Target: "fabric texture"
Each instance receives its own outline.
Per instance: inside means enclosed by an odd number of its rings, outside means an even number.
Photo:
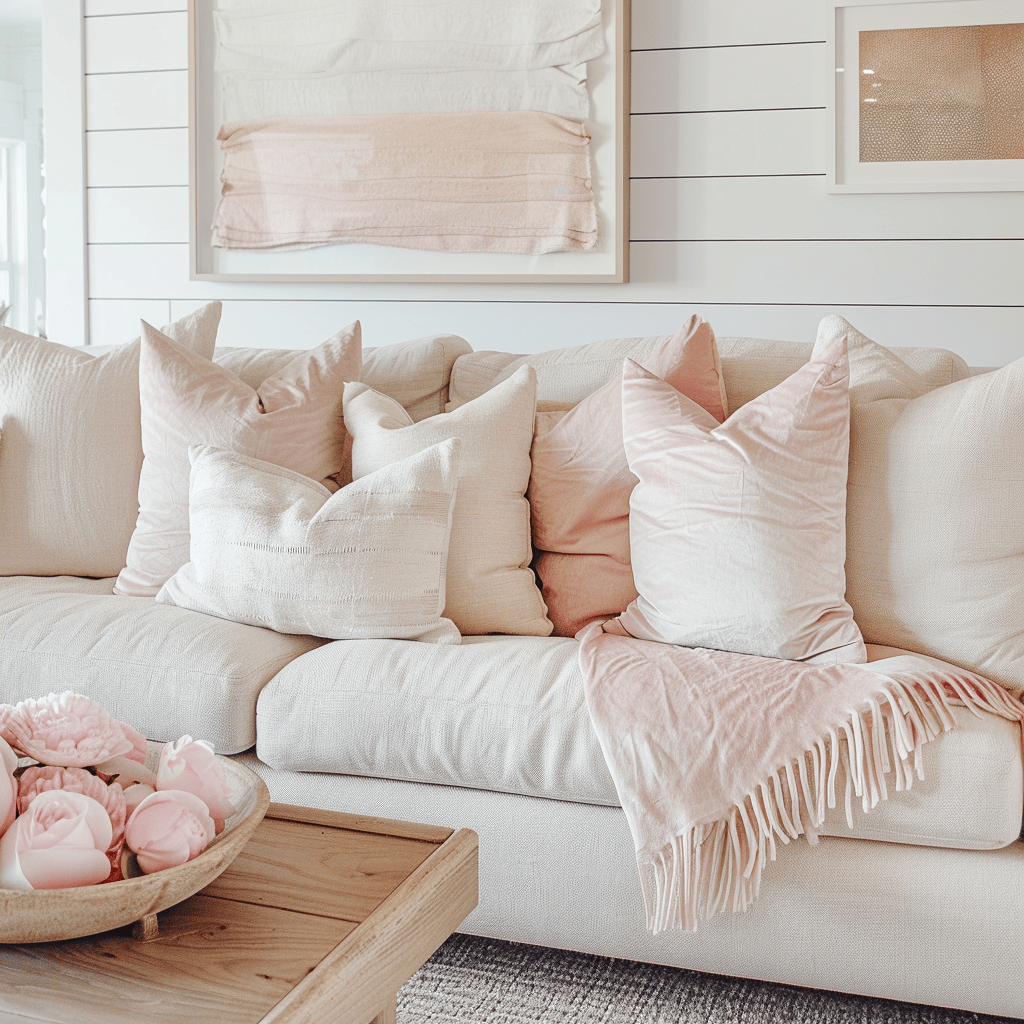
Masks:
[[[775,859],[776,840],[784,844],[805,834],[813,844],[826,807],[836,804],[835,775],[841,759],[847,767],[846,803],[857,793],[866,812],[890,795],[885,773],[894,771],[896,791],[909,789],[921,769],[920,748],[954,725],[948,707],[951,699],[1022,724],[1024,706],[984,677],[904,654],[863,665],[813,665],[705,649],[698,650],[608,634],[595,622],[580,633],[580,657],[590,713],[634,838],[649,928],[655,933],[672,927],[691,931],[723,910],[745,910],[757,896],[764,864]]]
[[[308,636],[287,636],[263,629],[156,603],[153,599],[112,596],[114,578],[97,580],[74,577],[12,577],[0,579],[0,657],[6,669],[0,683],[0,702],[9,703],[53,691],[72,690],[95,699],[114,717],[130,723],[149,739],[166,743],[187,734],[209,741],[219,753],[236,753],[256,743],[256,698],[264,686],[290,661],[320,646],[324,641]]]
[[[637,480],[629,468],[622,440],[622,379],[620,374],[576,405],[546,432],[539,422],[532,449],[532,468],[527,497],[530,503],[534,564],[556,636],[573,636],[591,620],[617,616],[638,596],[633,582],[629,550],[629,496]],[[644,362],[645,367],[694,401],[719,422],[727,416],[714,332],[709,323],[693,315],[673,337],[653,350]]]
[[[140,366],[143,462],[138,488],[138,521],[127,552],[127,564],[118,577],[115,593],[128,596],[152,596],[189,558],[188,506],[189,446],[206,443],[281,465],[325,484],[345,466],[345,432],[342,410],[343,384],[360,376],[360,328],[357,321],[317,348],[296,355],[284,368],[253,390],[227,369],[190,352],[144,322]]]
[[[462,442],[448,562],[445,613],[464,636],[495,632],[517,635],[549,635],[552,628],[531,568],[529,508],[525,495],[530,473],[530,450],[533,434],[536,384],[532,371],[525,369],[505,384],[462,409],[415,423],[398,403],[359,383],[345,385],[344,417],[352,439],[352,468],[354,480],[447,439],[458,436]]]
[[[214,216],[212,245],[223,248],[264,249],[299,248],[347,242],[364,242],[435,251],[538,253],[591,250],[597,241],[597,217],[590,170],[590,137],[583,123],[536,111],[470,111],[457,113],[334,117],[286,116],[224,125],[219,132],[223,153],[222,192]]]
[[[156,601],[290,634],[305,634],[333,639],[389,638],[454,644],[461,638],[453,624],[442,616],[445,600],[445,573],[457,474],[459,441],[453,438],[385,467],[333,492],[315,481],[275,465],[208,446],[193,446],[189,497],[190,559],[159,590]]]
[[[616,621],[618,629],[642,639],[799,661],[863,662],[864,644],[844,594],[846,487],[849,432],[848,362],[844,338],[815,349],[815,358],[787,380],[732,415],[722,424],[667,383],[627,359],[622,384],[623,440],[630,469],[639,480],[630,497],[629,533],[633,571],[639,595]]]
[[[143,455],[140,429],[139,368],[140,340],[117,347],[100,357],[0,327],[0,417],[3,427],[0,460],[0,575],[75,575],[98,577],[114,576],[123,568],[137,513],[139,476]],[[208,358],[213,352],[222,308],[214,302],[163,329],[184,347]]]

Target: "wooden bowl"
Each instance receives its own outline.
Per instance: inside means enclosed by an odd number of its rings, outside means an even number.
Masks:
[[[219,756],[232,802],[237,810],[226,822],[224,829],[200,855],[185,864],[150,874],[97,885],[57,890],[20,890],[0,889],[0,943],[29,943],[64,940],[95,934],[148,918],[198,892],[224,871],[238,854],[266,813],[270,802],[269,792],[263,780],[248,768],[226,757]]]

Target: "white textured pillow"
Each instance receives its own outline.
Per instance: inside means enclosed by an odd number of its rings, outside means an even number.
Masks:
[[[3,428],[0,467],[0,575],[115,577],[123,566],[137,516],[139,476],[143,458],[139,388],[140,340],[118,346],[100,357],[0,327],[0,418]],[[188,349],[208,358],[213,354],[222,306],[216,301],[164,328],[164,332]]]
[[[447,439],[458,438],[462,440],[458,488],[453,515],[445,613],[466,636],[490,633],[548,636],[553,629],[531,568],[530,515],[525,493],[529,480],[537,385],[533,368],[523,368],[508,380],[459,409],[414,423],[400,404],[360,383],[345,384],[344,419],[352,440],[352,469],[354,480]]]
[[[629,359],[623,375],[623,441],[630,468],[639,480],[630,497],[630,537],[633,572],[639,596],[615,622],[629,634],[642,639],[798,661],[865,663],[866,649],[844,594],[845,522],[849,422],[848,367],[845,338],[815,348],[813,359],[788,379],[741,408],[720,424],[698,405]]]
[[[333,493],[320,483],[270,463],[209,446],[191,447],[190,497],[191,559],[157,592],[156,601],[286,633],[311,635],[334,639],[406,639],[458,644],[460,636],[452,622],[442,617],[445,600],[445,570],[457,476],[459,442],[451,439],[373,473]]]

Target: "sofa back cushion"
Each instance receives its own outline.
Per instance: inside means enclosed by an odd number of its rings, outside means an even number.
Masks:
[[[139,370],[140,340],[116,347],[96,359],[89,353],[0,328],[0,524],[0,575],[67,575],[101,577],[116,575],[123,566],[137,516],[139,473],[143,458],[140,424]],[[222,304],[214,302],[164,328],[166,333],[187,349],[208,358],[213,353]]]

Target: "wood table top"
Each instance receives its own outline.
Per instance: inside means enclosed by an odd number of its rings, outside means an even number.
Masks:
[[[159,931],[154,939],[135,938],[131,927],[64,942],[0,946],[0,1024],[19,1022],[184,1024],[194,1021],[222,1024],[252,1024],[256,1022],[364,1024],[393,1012],[395,993],[477,904],[477,837],[473,832],[274,804],[236,860],[202,892],[159,914]]]

